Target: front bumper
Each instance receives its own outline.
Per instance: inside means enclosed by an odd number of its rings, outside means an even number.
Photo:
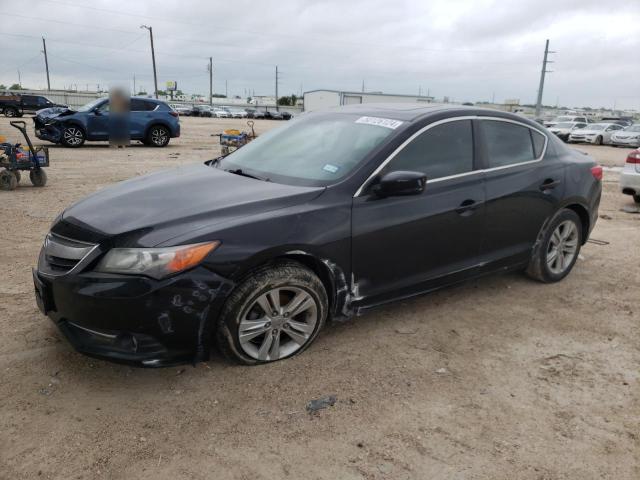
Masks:
[[[34,270],[33,275],[37,303],[41,311],[51,319],[76,350],[88,355],[118,362],[131,363],[143,366],[164,366],[208,359],[212,327],[233,284],[202,266],[191,270],[164,280],[156,280],[140,276],[117,275],[92,272],[53,276]]]
[[[586,143],[595,144],[597,139],[597,136],[591,137],[580,136],[576,137],[572,135],[568,136],[568,141],[574,143]]]
[[[619,146],[634,147],[640,147],[640,139],[622,139],[614,138],[612,137],[611,141],[612,145]]]

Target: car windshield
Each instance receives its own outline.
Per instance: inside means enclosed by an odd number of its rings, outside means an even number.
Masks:
[[[263,178],[288,184],[325,186],[331,184],[350,173],[364,157],[383,142],[402,122],[386,120],[386,126],[375,125],[375,120],[385,120],[355,115],[333,114],[318,114],[301,117],[263,135],[219,161],[217,166],[226,170],[237,170]]]
[[[630,132],[640,132],[640,124],[638,125],[633,125],[626,128],[625,131]]]
[[[593,124],[589,125],[588,129],[591,130],[597,131],[602,130],[608,126],[608,124]]]
[[[572,128],[574,125],[574,123],[572,122],[562,122],[555,125],[556,128]]]
[[[87,112],[92,110],[97,106],[102,103],[105,99],[104,98],[100,98],[88,103],[77,109],[78,112]]]

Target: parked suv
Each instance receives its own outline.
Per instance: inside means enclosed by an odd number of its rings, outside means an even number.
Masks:
[[[61,144],[68,147],[80,147],[86,140],[93,141],[100,141],[109,140],[110,121],[109,98],[101,98],[85,105],[77,110],[73,110],[66,108],[50,108],[38,111],[34,119],[36,136],[40,139]],[[180,127],[178,113],[165,102],[154,99],[133,97],[130,102],[129,129],[130,139],[140,141],[146,145],[161,147],[167,146],[171,138],[180,137]]]
[[[8,117],[20,117],[25,113],[31,113],[41,109],[53,107],[64,107],[66,106],[56,104],[44,96],[34,95],[19,95],[7,94],[9,95],[0,94],[0,113],[2,113]]]

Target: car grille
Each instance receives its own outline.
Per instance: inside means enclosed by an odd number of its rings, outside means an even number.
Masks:
[[[49,233],[45,239],[41,255],[41,260],[44,260],[44,265],[40,264],[39,269],[54,274],[62,274],[67,273],[73,269],[96,248],[96,244],[87,243],[74,240],[51,233]]]

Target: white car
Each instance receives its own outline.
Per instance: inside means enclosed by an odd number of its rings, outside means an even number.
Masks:
[[[549,128],[549,130],[562,140],[565,142],[567,142],[571,133],[576,130],[584,128],[589,125],[585,122],[560,122],[554,126]]]
[[[625,166],[620,175],[620,185],[622,193],[633,196],[633,198],[636,203],[640,203],[640,149],[636,149],[629,154],[626,160]]]
[[[615,132],[611,137],[611,143],[616,146],[621,146],[640,147],[640,124],[634,124],[624,129],[624,130]]]
[[[610,123],[594,123],[596,124],[591,124],[584,128],[572,132],[569,137],[569,142],[586,143],[590,143],[599,145],[611,143],[611,138],[612,134],[623,129],[621,125]]]
[[[217,118],[229,118],[230,116],[228,111],[224,109],[214,107],[211,114]]]
[[[230,114],[231,114],[232,118],[246,118],[247,116],[247,112],[243,110],[235,109],[231,110],[229,110]]]
[[[544,126],[548,128],[553,127],[559,123],[568,122],[573,122],[588,123],[587,117],[583,116],[567,115],[562,115],[564,116],[559,116],[550,121],[545,121]]]

